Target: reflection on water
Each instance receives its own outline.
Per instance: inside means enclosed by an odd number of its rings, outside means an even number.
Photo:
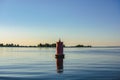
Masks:
[[[62,59],[58,59],[60,58],[56,59],[56,63],[57,71],[58,73],[62,73],[63,71],[63,59],[61,58]]]
[[[120,71],[120,48],[65,48],[64,54],[65,52],[64,67],[64,71],[62,74],[58,74],[56,71],[56,66],[58,72],[62,72],[63,70],[63,61],[62,59],[55,59],[55,48],[13,48],[0,48],[0,80],[67,80],[65,79],[70,80],[120,80],[120,75],[119,77]],[[58,66],[61,65],[62,65],[62,66]]]

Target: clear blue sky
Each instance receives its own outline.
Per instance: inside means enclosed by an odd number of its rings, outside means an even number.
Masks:
[[[79,44],[92,45],[96,46],[97,45],[117,46],[116,45],[120,46],[120,0],[0,0],[0,43],[13,43],[26,45],[30,44],[31,45],[36,45],[39,43],[47,43],[45,42],[51,43],[55,42],[60,38],[63,40],[66,45],[74,45]]]

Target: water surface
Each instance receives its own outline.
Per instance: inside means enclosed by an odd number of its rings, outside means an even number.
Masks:
[[[55,48],[9,48],[1,47],[0,50],[0,80],[120,80],[120,48],[65,48],[64,51],[65,56],[64,63],[64,71],[61,73],[57,73],[56,66],[55,52]]]

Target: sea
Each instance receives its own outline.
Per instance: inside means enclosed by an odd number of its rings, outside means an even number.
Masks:
[[[18,47],[0,47],[0,80],[120,80],[120,47],[100,47],[82,48],[64,48],[64,53],[65,57],[63,60],[63,68],[61,72],[58,72],[56,64],[56,57],[55,59],[56,49],[54,48],[36,48]]]

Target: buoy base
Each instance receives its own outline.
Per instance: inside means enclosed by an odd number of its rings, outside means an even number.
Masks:
[[[62,55],[60,54],[61,55],[57,54],[55,56],[56,59],[65,59],[63,58],[65,57],[63,53]]]

